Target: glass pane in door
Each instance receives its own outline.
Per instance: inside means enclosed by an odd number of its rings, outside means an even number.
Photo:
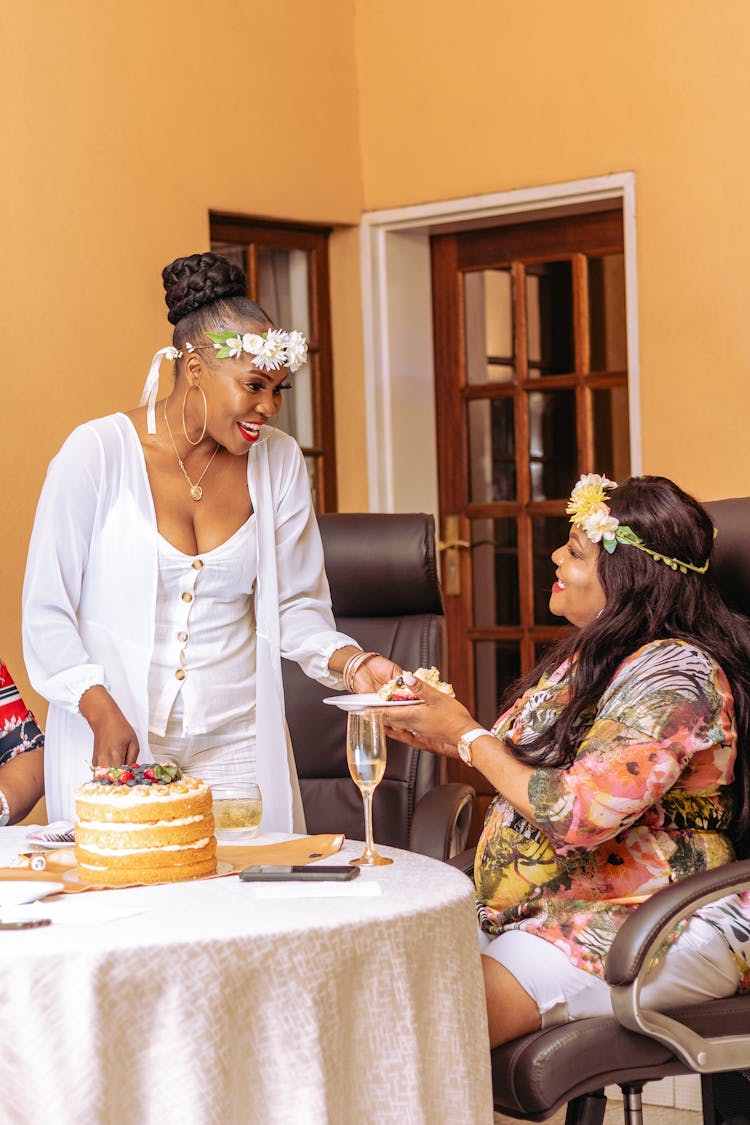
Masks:
[[[534,391],[528,394],[529,428],[529,464],[532,500],[558,499],[568,496],[577,477],[577,455],[575,393],[572,389],[548,392]]]
[[[516,489],[514,414],[513,397],[475,400],[468,403],[469,478],[471,503],[484,503],[515,499]]]
[[[528,365],[530,377],[572,373],[575,369],[574,348],[572,266],[569,260],[526,265],[526,291],[528,347]]]
[[[520,623],[519,581],[517,537],[517,524],[515,519],[473,520],[471,526],[474,624],[479,627],[502,625],[516,625]]]
[[[588,278],[590,371],[623,371],[627,368],[626,314],[624,255],[622,253],[588,258]]]
[[[257,251],[258,303],[277,326],[287,331],[296,329],[310,339],[310,316],[308,284],[308,255],[306,251],[277,249],[258,246]],[[290,378],[295,390],[286,393],[286,398],[282,397],[282,408],[276,418],[276,426],[293,435],[302,447],[314,445],[312,380],[309,362]]]
[[[517,642],[507,642],[479,641],[474,643],[475,669],[476,715],[481,724],[490,729],[498,716],[500,701],[509,685],[521,675],[520,646]]]
[[[552,615],[548,606],[552,585],[555,579],[555,569],[551,559],[551,553],[568,541],[570,525],[566,516],[554,516],[550,517],[533,517],[531,521],[532,528],[534,625],[565,624],[561,619]]]
[[[468,272],[463,275],[466,361],[466,376],[468,384],[511,382],[515,379],[513,325],[512,276],[509,269],[488,270]]]
[[[595,471],[608,476],[616,481],[622,481],[630,474],[629,410],[627,386],[592,390],[593,439]]]

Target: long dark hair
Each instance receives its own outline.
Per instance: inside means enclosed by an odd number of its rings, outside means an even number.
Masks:
[[[571,632],[546,653],[540,664],[505,693],[503,710],[526,689],[568,657],[576,660],[569,701],[554,725],[524,747],[511,746],[515,755],[532,765],[562,766],[572,762],[581,733],[618,666],[644,644],[661,639],[680,639],[691,643],[714,659],[726,675],[733,694],[738,737],[733,828],[739,850],[746,851],[750,834],[750,777],[744,751],[750,740],[750,621],[728,609],[709,570],[703,574],[677,571],[632,546],[621,544],[610,554],[601,549],[598,559],[598,575],[606,596],[605,608],[588,626]],[[700,567],[711,557],[715,530],[707,513],[699,503],[667,478],[654,476],[632,477],[607,495],[607,504],[621,524],[629,526],[652,550]]]

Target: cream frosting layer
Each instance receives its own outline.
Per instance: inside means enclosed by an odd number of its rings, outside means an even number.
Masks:
[[[87,829],[112,832],[151,831],[155,829],[179,827],[205,820],[205,815],[198,815],[167,820],[136,822],[114,821],[102,821],[88,820],[81,822],[81,826]]]
[[[206,792],[208,787],[204,783],[196,781],[194,785],[187,786],[178,782],[172,785],[134,786],[111,786],[88,782],[77,791],[77,797],[91,804],[101,804],[112,807],[114,798],[118,808],[133,806],[143,806],[146,801],[149,803],[170,802],[187,797],[196,797]]]
[[[130,855],[161,853],[199,849],[208,846],[210,836],[200,840],[182,844],[144,847],[146,848],[122,849],[102,848],[96,845],[87,843],[82,846],[86,852],[103,856],[123,857]]]

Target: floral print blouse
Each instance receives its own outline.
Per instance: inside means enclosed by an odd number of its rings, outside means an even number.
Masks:
[[[18,754],[44,745],[44,735],[37,724],[31,711],[26,707],[4,661],[0,660],[0,767]]]
[[[579,967],[602,977],[604,961],[617,930],[637,903],[674,880],[733,861],[734,853],[726,831],[731,821],[733,769],[737,749],[732,692],[722,669],[707,655],[686,641],[660,640],[643,646],[620,665],[594,712],[584,720],[574,760],[568,767],[534,769],[527,788],[537,827],[530,824],[499,795],[490,804],[476,855],[475,874],[480,926],[492,936],[511,928],[524,929],[556,944]],[[498,720],[492,732],[508,743],[522,746],[551,725],[569,701],[570,666],[567,661],[517,700]],[[741,988],[750,988],[750,894],[731,896],[700,910],[700,916],[719,928],[736,958]]]

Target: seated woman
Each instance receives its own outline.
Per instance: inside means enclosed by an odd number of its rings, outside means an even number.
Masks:
[[[4,662],[0,659],[0,827],[20,821],[28,814],[44,793],[44,768],[43,757],[44,735],[38,726],[31,711],[27,708]]]
[[[603,978],[604,960],[618,929],[635,905],[668,883],[728,862],[747,851],[750,819],[750,778],[746,758],[750,729],[750,633],[746,619],[728,610],[708,571],[714,531],[705,509],[664,477],[634,477],[619,486],[593,473],[580,479],[567,510],[573,526],[567,544],[554,552],[555,578],[549,608],[575,626],[513,690],[491,733],[482,729],[462,704],[406,674],[405,680],[426,706],[393,710],[387,718],[398,737],[460,759],[482,771],[498,792],[488,810],[476,856],[475,877],[491,1042],[494,1046],[534,1030],[582,1017],[611,1014],[610,992]],[[651,969],[642,996],[651,1008],[730,995],[750,984],[750,895],[736,895],[704,908],[680,926]]]

